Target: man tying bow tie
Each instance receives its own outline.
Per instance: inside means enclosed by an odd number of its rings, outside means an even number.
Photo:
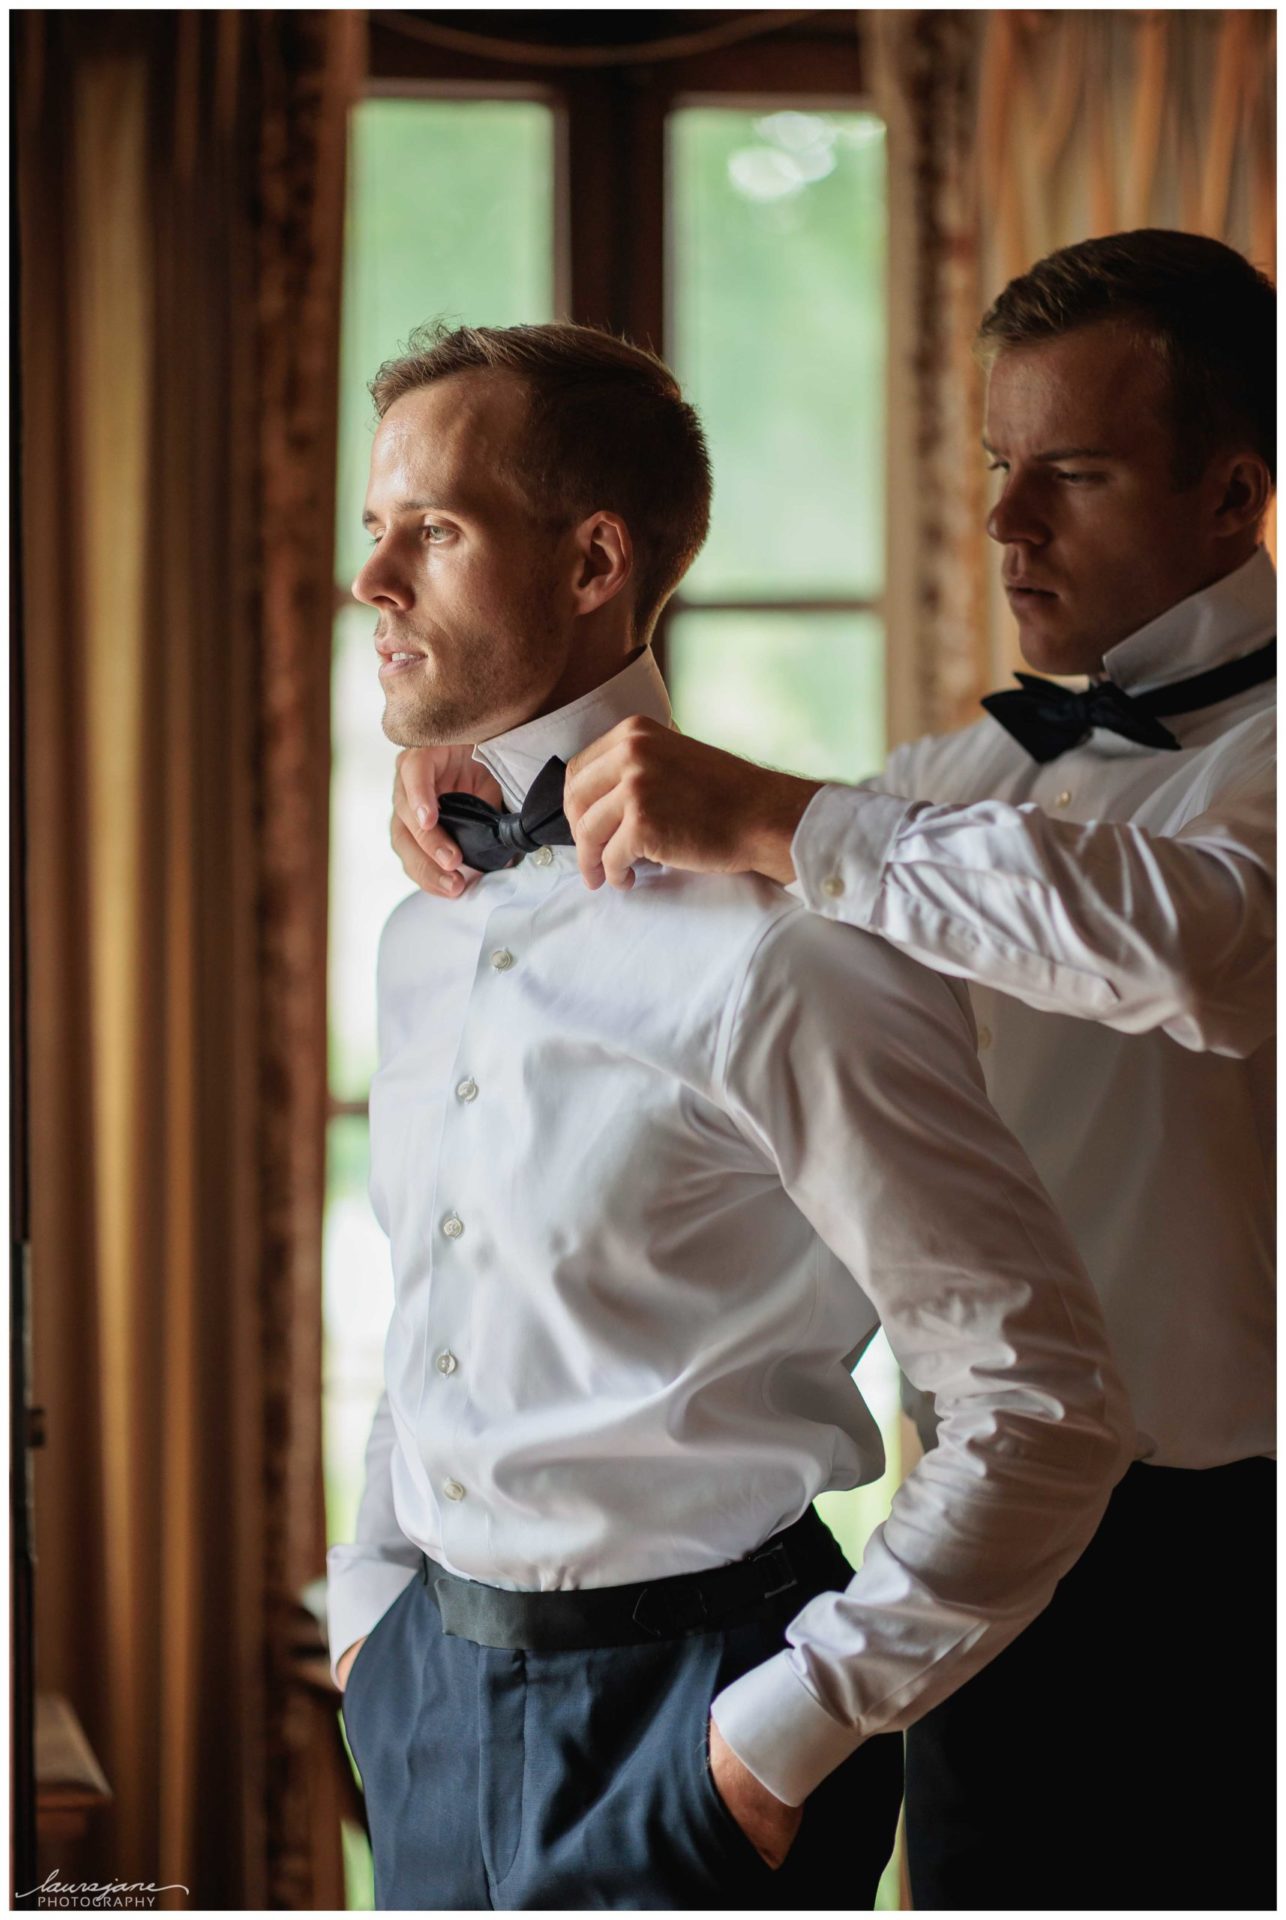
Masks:
[[[572,760],[565,801],[587,884],[628,889],[640,859],[703,872],[757,872],[792,887],[818,918],[864,930],[971,988],[987,1088],[1068,1220],[1102,1301],[1148,1454],[1122,1481],[1096,1540],[1033,1628],[908,1731],[907,1833],[916,1906],[1269,1907],[1273,1904],[1274,1374],[1272,1245],[1275,987],[1275,575],[1261,536],[1275,477],[1275,295],[1270,283],[1227,247],[1198,236],[1145,230],[1065,248],[1007,287],[984,320],[979,340],[989,366],[985,445],[999,488],[989,520],[1026,659],[1039,675],[1091,676],[1084,694],[1045,680],[991,697],[988,717],[958,735],[900,747],[879,779],[855,789],[770,773],[632,714]],[[402,755],[392,838],[411,876],[430,892],[460,892],[459,854],[436,824],[434,755]]]
[[[396,1298],[355,1541],[330,1548],[328,1610],[333,1666],[369,1808],[379,1905],[418,1908],[869,1907],[893,1841],[903,1774],[900,1730],[985,1665],[1037,1614],[1090,1537],[1134,1446],[1092,1288],[1031,1168],[986,1101],[965,991],[869,936],[829,924],[761,878],[640,869],[634,892],[590,895],[549,806],[565,761],[629,713],[668,727],[670,705],[647,640],[707,530],[710,477],[699,422],[658,360],[590,329],[554,326],[433,334],[381,371],[366,515],[374,545],[353,592],[376,611],[386,732],[398,742],[479,745],[499,806],[454,812],[488,869],[454,906],[416,894],[387,923],[378,969],[380,1064],[371,1089],[371,1199],[391,1241]],[[940,1444],[903,1486],[855,1576],[811,1506],[817,1493],[878,1478],[884,1450],[851,1373],[881,1321],[905,1371],[937,1404]]]

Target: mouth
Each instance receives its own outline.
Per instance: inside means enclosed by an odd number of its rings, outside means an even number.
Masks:
[[[1055,600],[1059,597],[1053,590],[1042,588],[1029,584],[1010,581],[1006,581],[1003,588],[1014,607],[1027,606]]]
[[[381,646],[378,650],[381,662],[378,671],[378,677],[382,680],[390,678],[414,669],[423,662],[425,656],[415,652],[387,649]]]

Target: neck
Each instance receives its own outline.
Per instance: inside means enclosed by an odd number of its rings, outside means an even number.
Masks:
[[[525,717],[529,720],[539,719],[581,698],[613,678],[643,650],[627,627],[620,625],[601,635],[578,633],[568,655],[564,670],[545,698]]]

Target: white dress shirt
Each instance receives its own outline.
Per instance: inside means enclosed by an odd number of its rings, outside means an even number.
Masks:
[[[1134,1443],[1092,1288],[1046,1195],[986,1100],[965,991],[873,939],[827,923],[758,876],[696,877],[643,863],[632,891],[587,892],[572,849],[546,850],[482,879],[455,903],[414,894],[388,920],[378,962],[380,1065],[371,1090],[371,1200],[392,1247],[396,1298],[355,1543],[333,1546],[328,1557],[331,1659],[368,1631],[411,1576],[420,1549],[459,1574],[503,1588],[550,1590],[624,1584],[732,1562],[799,1517],[819,1492],[871,1482],[883,1471],[882,1440],[851,1373],[881,1320],[905,1372],[937,1400],[942,1443],[906,1482],[847,1591],[817,1597],[792,1622],[789,1649],[721,1692],[714,1713],[732,1748],[771,1790],[794,1804],[871,1733],[904,1727],[987,1661],[1037,1613],[1090,1537]],[[670,719],[664,688],[648,650],[591,695],[477,749],[514,806],[551,753],[567,758],[632,712]]]
[[[797,892],[819,915],[871,931],[936,969],[970,982],[988,1091],[1068,1222],[1104,1304],[1113,1346],[1153,1463],[1201,1468],[1274,1451],[1274,1383],[1275,681],[1202,710],[1165,719],[1181,750],[1156,751],[1103,731],[1042,767],[991,716],[954,736],[925,738],[894,752],[882,777],[863,788],[824,787],[804,814],[793,845]],[[1275,634],[1275,573],[1263,547],[1240,568],[1162,615],[1105,653],[1105,675],[1130,693],[1161,687],[1255,651]]]

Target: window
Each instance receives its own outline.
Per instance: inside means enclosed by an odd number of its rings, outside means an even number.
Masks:
[[[387,1246],[367,1201],[367,1088],[375,1065],[374,968],[380,927],[408,884],[387,843],[395,748],[383,738],[369,615],[347,593],[366,550],[359,522],[372,423],[366,381],[428,317],[503,324],[567,314],[654,343],[672,362],[705,420],[717,475],[710,542],[665,615],[656,640],[681,726],[733,750],[801,772],[854,781],[883,761],[884,151],[882,123],[861,109],[852,36],[817,45],[795,37],[726,69],[702,63],[611,74],[525,70],[394,41],[375,15],[371,42],[380,82],[354,113],[344,319],[337,603],[334,653],[328,1201],[325,1244],[325,1445],[329,1537],[351,1537],[392,1298]],[[855,1562],[900,1478],[896,1371],[881,1335],[863,1358],[857,1378],[885,1434],[890,1467],[879,1485],[822,1499],[821,1510]],[[350,1834],[350,1905],[370,1905],[369,1858]],[[898,1905],[895,1865],[878,1904]]]

